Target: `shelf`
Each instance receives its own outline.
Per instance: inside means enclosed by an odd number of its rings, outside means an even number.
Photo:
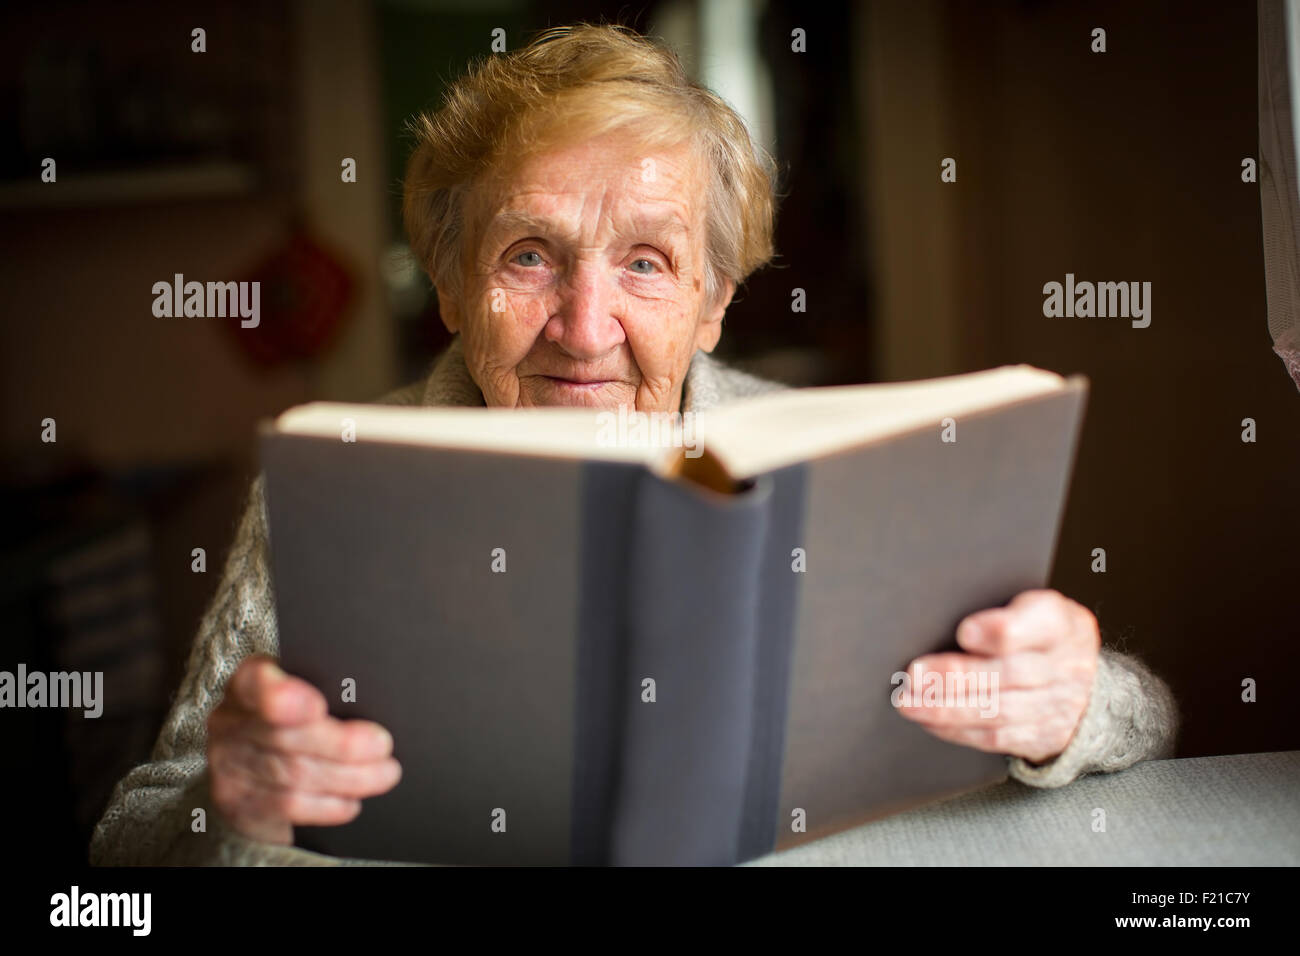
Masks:
[[[31,181],[0,183],[0,209],[104,206],[178,200],[216,198],[248,195],[255,192],[260,180],[253,166],[235,163],[206,163],[93,174],[59,176],[55,183],[42,183],[35,172]]]

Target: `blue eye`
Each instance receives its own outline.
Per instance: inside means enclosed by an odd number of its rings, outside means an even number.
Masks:
[[[658,269],[657,265],[649,259],[643,258],[639,258],[632,263],[632,270],[640,274],[647,275],[651,274]],[[642,265],[646,268],[637,268]]]
[[[513,261],[525,267],[533,267],[541,264],[541,259],[540,254],[535,251],[526,251],[516,256]],[[531,261],[523,262],[526,257],[532,257]]]

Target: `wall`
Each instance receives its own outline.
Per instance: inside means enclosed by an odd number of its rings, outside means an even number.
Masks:
[[[1300,745],[1300,700],[1284,687],[1298,662],[1295,602],[1300,522],[1300,397],[1270,346],[1266,322],[1258,185],[1241,182],[1241,158],[1257,155],[1255,6],[1204,3],[988,4],[876,4],[859,22],[861,43],[899,68],[863,65],[879,158],[866,185],[881,242],[902,241],[879,258],[880,379],[911,378],[1018,362],[1090,377],[1092,391],[1051,584],[1096,612],[1107,641],[1142,655],[1173,686],[1183,709],[1182,755],[1292,749]],[[1042,286],[1069,273],[1080,279],[1152,281],[1152,325],[1138,330],[1122,319],[1045,318]],[[958,182],[941,184],[938,163],[944,155],[958,159]],[[1090,53],[1090,31],[1107,28],[1109,53]],[[1256,444],[1239,440],[1245,416],[1259,423]],[[1241,702],[1241,681],[1258,681],[1258,703]],[[1106,548],[1107,572],[1090,571],[1094,547]]]

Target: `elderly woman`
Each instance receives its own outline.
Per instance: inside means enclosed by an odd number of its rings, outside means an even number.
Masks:
[[[396,404],[520,407],[545,405],[628,406],[644,412],[695,411],[781,387],[729,369],[711,358],[735,286],[771,257],[774,207],[772,174],[739,117],[716,96],[690,83],[672,54],[622,29],[587,27],[551,31],[522,51],[485,61],[456,84],[439,112],[421,119],[405,186],[405,221],[413,248],[436,287],[443,321],[456,338],[426,379],[380,400]],[[291,846],[294,825],[338,825],[356,817],[365,798],[389,791],[402,776],[386,730],[370,722],[333,719],[319,690],[276,667],[277,631],[268,565],[265,504],[257,479],[216,595],[200,628],[182,685],[150,761],[122,780],[93,838],[92,859],[99,863],[253,862],[328,862]],[[962,648],[1002,674],[1000,716],[968,722],[934,707],[901,711],[947,741],[1009,755],[1011,775],[1032,786],[1059,787],[1084,772],[1117,770],[1170,749],[1176,712],[1167,688],[1136,661],[1101,648],[1097,622],[1085,608],[1053,591],[1033,591],[966,619],[955,635]],[[921,659],[931,670],[954,666],[948,661]],[[195,825],[197,807],[206,810],[206,830]]]

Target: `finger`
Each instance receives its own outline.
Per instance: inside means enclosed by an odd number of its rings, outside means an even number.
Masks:
[[[391,757],[365,763],[341,763],[317,757],[267,750],[247,742],[242,742],[232,748],[231,758],[256,785],[274,790],[297,790],[319,794],[356,799],[379,795],[392,789],[401,778],[401,765]]]
[[[914,692],[923,690],[924,674],[936,674],[946,681],[961,679],[969,688],[972,678],[978,687],[982,681],[991,686],[995,680],[1001,689],[1030,688],[1047,686],[1075,673],[1075,669],[1064,667],[1065,662],[1055,655],[1036,651],[1030,651],[996,657],[948,652],[925,655],[909,663],[909,675],[920,673],[921,677],[909,676]]]
[[[973,708],[913,707],[899,710],[902,715],[931,731],[1008,731],[1017,749],[1005,751],[1036,760],[1062,752],[1073,737],[1085,711],[1088,696],[1077,687],[1005,692],[998,697],[995,708],[977,710]],[[1001,751],[998,746],[990,744],[989,748]]]
[[[956,744],[991,753],[1013,754],[1017,750],[1032,746],[1032,727],[1028,733],[1024,727],[953,727],[925,725],[925,729],[935,737]]]
[[[236,707],[219,707],[208,717],[209,742],[228,741],[246,741],[268,750],[314,756],[345,763],[368,762],[392,756],[393,740],[386,728],[374,722],[359,719],[343,720],[329,716],[304,724],[293,726],[277,726],[267,722],[257,715]]]
[[[370,763],[392,756],[393,738],[381,724],[363,720],[344,720],[328,717],[307,724],[286,727],[273,725],[257,720],[245,721],[235,734],[266,750],[321,758],[340,763]]]
[[[211,793],[216,807],[231,826],[250,839],[285,845],[292,843],[292,825],[334,825],[349,822],[361,812],[360,799],[263,786],[248,773],[246,763],[230,748],[224,747],[209,756],[214,770],[211,780]]]
[[[259,656],[242,663],[230,680],[226,695],[236,706],[273,724],[288,726],[307,723],[325,716],[329,711],[324,696],[308,682],[287,674],[270,658]]]
[[[1065,644],[1082,643],[1075,633],[1078,618],[1063,596],[1056,592],[1025,592],[1006,607],[986,609],[967,616],[957,626],[956,641],[964,650],[993,656],[1003,656],[1016,652],[1053,649]]]
[[[1064,742],[1043,735],[1035,727],[1028,725],[1014,725],[1008,727],[968,728],[934,727],[926,726],[926,730],[934,736],[952,743],[992,753],[1006,754],[1036,763],[1043,763],[1059,756],[1065,748],[1068,738]]]
[[[292,826],[327,826],[348,823],[361,814],[361,800],[303,791],[283,790],[256,787],[250,789],[235,816],[236,821],[245,821],[245,825],[251,827],[275,826],[274,821],[286,821]]]
[[[1002,691],[989,687],[984,693],[965,695],[959,687],[950,695],[942,691],[928,696],[913,694],[910,703],[902,702],[897,709],[903,716],[929,727],[973,728],[988,727],[1003,727],[1021,723],[1032,724],[1046,721],[1066,712],[1060,688],[1052,687]]]
[[[1032,608],[1044,615],[1059,620],[1059,625],[1063,638],[1058,647],[1062,649],[1090,649],[1094,651],[1100,646],[1100,630],[1096,619],[1092,612],[1080,603],[1052,589],[1033,589],[1019,593],[1008,605],[1009,609]]]

